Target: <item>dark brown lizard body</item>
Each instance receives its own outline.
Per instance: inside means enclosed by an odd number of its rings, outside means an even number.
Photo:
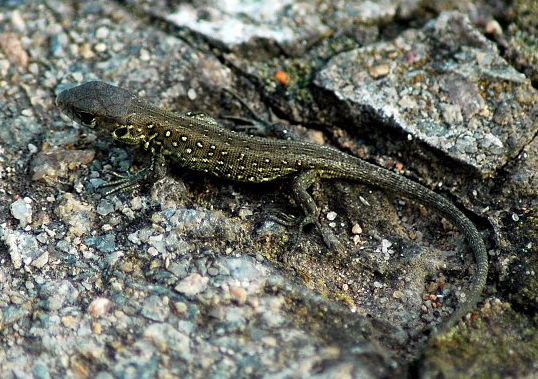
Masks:
[[[475,307],[486,281],[488,266],[486,248],[480,235],[472,222],[448,200],[423,186],[399,175],[332,148],[305,142],[273,139],[251,136],[222,128],[213,118],[204,114],[191,112],[171,113],[142,101],[126,90],[100,82],[90,82],[61,92],[55,101],[63,112],[78,123],[97,129],[126,144],[141,146],[152,154],[153,160],[152,166],[141,176],[118,181],[119,189],[137,187],[136,180],[145,179],[168,160],[182,167],[241,182],[259,183],[282,178],[292,178],[293,192],[306,217],[300,225],[313,223],[319,226],[317,206],[307,191],[314,182],[321,178],[347,179],[363,182],[414,200],[434,209],[460,229],[464,234],[473,250],[476,263],[476,273],[468,295],[463,303],[444,325],[442,329],[447,329]]]

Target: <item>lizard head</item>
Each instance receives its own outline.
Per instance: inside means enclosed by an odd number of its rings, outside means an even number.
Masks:
[[[92,81],[63,91],[56,97],[56,104],[64,114],[77,123],[99,131],[123,143],[133,145],[142,145],[147,149],[157,134],[145,134],[152,123],[140,110],[140,101],[137,97],[127,90],[98,81]],[[149,108],[146,105],[145,109],[147,114]]]
[[[108,134],[112,134],[115,129],[122,125],[127,125],[130,113],[131,102],[137,98],[127,90],[98,81],[92,81],[63,91],[56,97],[56,104],[65,115],[81,125],[100,130]]]

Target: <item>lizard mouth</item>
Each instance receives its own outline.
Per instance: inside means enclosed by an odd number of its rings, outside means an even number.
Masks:
[[[67,107],[60,107],[61,112],[68,116],[72,120],[81,125],[92,128],[95,128],[96,124],[96,118],[90,113],[82,111],[78,111]]]
[[[69,105],[68,101],[66,101],[69,95],[69,90],[65,90],[59,94],[56,98],[55,103],[58,108],[67,116],[74,121],[84,126],[94,128],[96,124],[96,119],[94,115],[88,112],[78,110],[73,107]]]

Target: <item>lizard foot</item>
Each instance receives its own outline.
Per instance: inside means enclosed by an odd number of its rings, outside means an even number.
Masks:
[[[110,181],[104,183],[101,187],[110,187],[112,188],[104,193],[105,197],[116,192],[129,192],[144,187],[161,179],[165,176],[167,169],[166,162],[163,155],[157,154],[152,155],[150,164],[134,173],[130,172],[126,174],[122,174],[115,172],[111,172],[109,173],[119,179]]]
[[[119,192],[129,192],[133,191],[142,187],[142,182],[146,179],[147,175],[146,170],[141,170],[136,173],[131,173],[123,174],[111,171],[107,171],[108,173],[119,179],[105,182],[100,186],[101,188],[112,187],[104,193],[104,196],[108,196],[114,193]]]
[[[269,218],[277,223],[287,227],[295,227],[301,223],[301,218],[297,217],[298,216],[291,215],[281,211],[277,211],[273,214],[268,216],[270,217]]]
[[[330,229],[323,227],[316,217],[312,215],[303,217],[298,223],[299,227],[299,234],[303,231],[306,226],[311,225],[318,231],[321,236],[324,243],[327,247],[329,251],[328,255],[332,255],[337,257],[341,257],[345,254],[346,250],[343,244],[339,240],[331,231]]]

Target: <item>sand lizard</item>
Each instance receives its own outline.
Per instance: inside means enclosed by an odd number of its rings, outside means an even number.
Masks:
[[[319,179],[331,178],[359,181],[409,198],[434,209],[460,229],[467,239],[474,254],[476,272],[469,292],[464,301],[440,329],[446,330],[475,307],[486,281],[488,267],[487,252],[483,241],[474,224],[448,200],[429,189],[402,176],[330,147],[299,141],[264,138],[231,131],[220,126],[216,120],[206,114],[189,112],[173,113],[147,103],[137,97],[127,90],[101,82],[86,83],[64,91],[57,96],[56,105],[71,119],[85,126],[96,129],[118,141],[130,145],[138,145],[152,154],[151,164],[137,173],[114,182],[116,189],[122,190],[138,187],[141,183],[158,179],[165,174],[167,161],[185,168],[240,182],[260,183],[280,179],[291,179],[293,194],[305,215],[300,227],[312,223],[320,228],[318,207],[307,190]]]

